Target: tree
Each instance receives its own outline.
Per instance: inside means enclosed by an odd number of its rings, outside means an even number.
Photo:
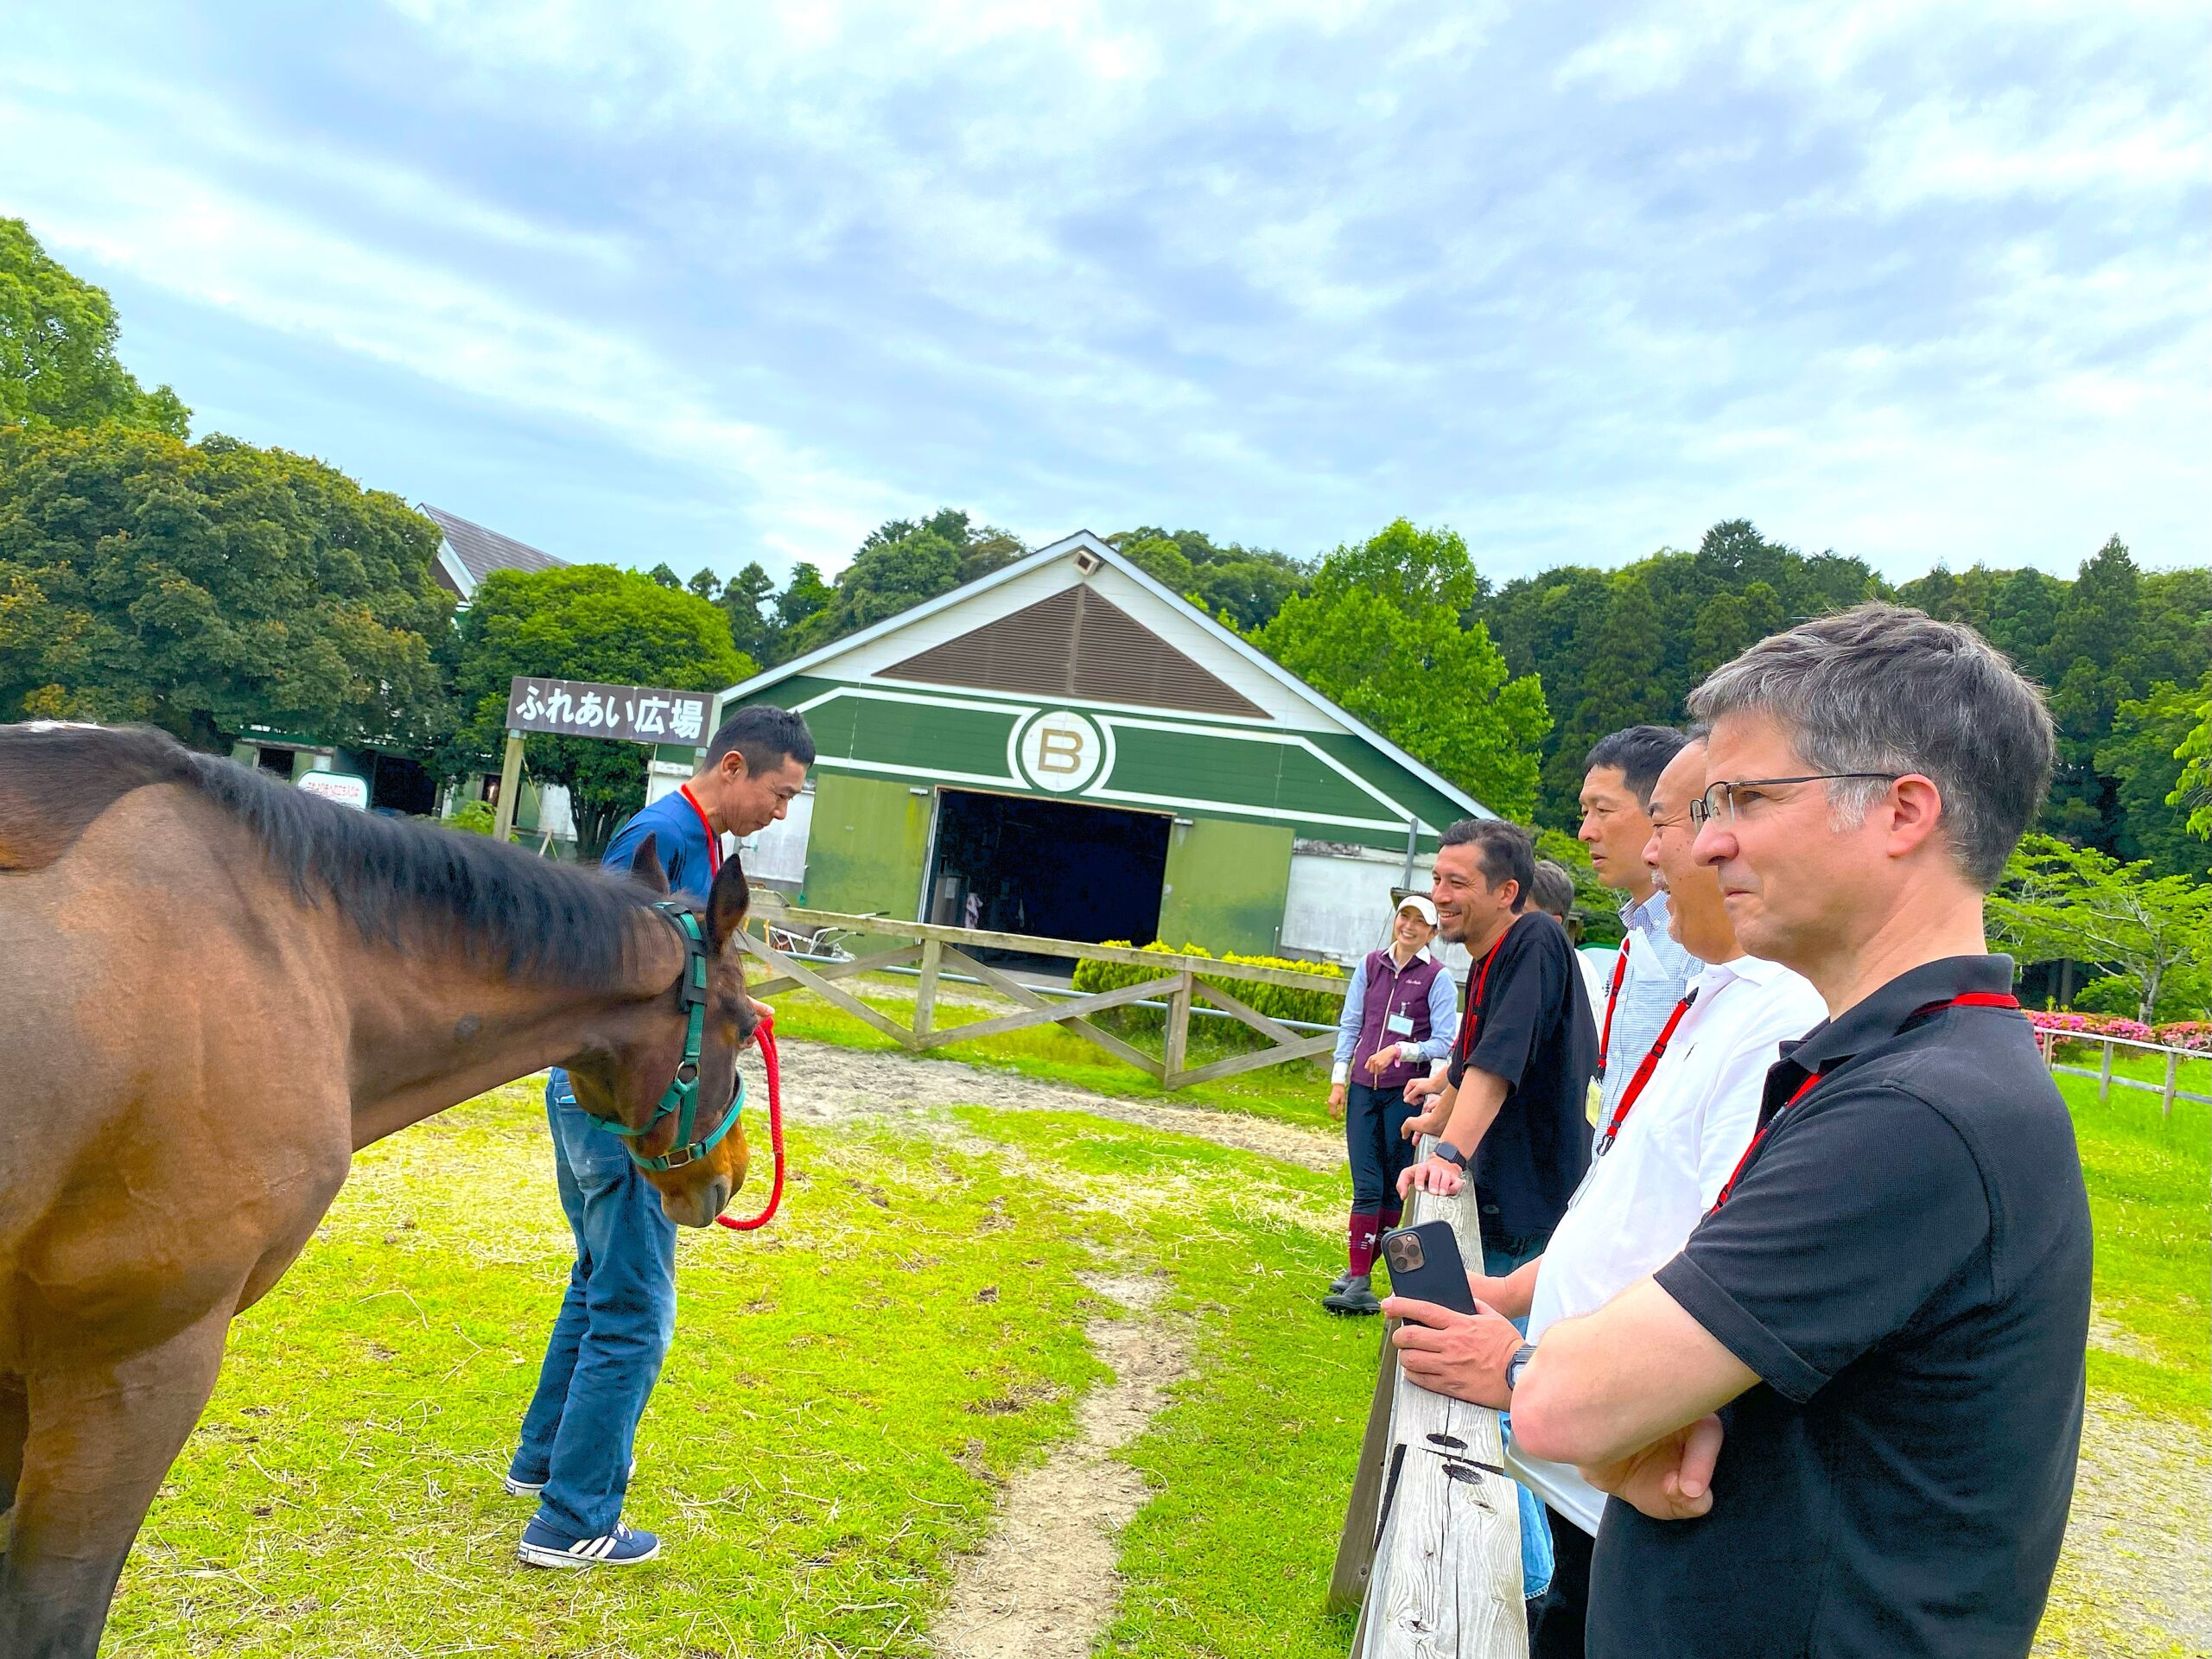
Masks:
[[[1001,567],[1023,551],[1020,543],[1007,531],[974,524],[966,512],[946,508],[921,521],[889,520],[865,537],[851,563],[841,572],[826,601],[802,618],[786,621],[787,637],[780,642],[782,656],[797,656],[885,620]]]
[[[2200,875],[2206,870],[2206,854],[2200,842],[2189,832],[2183,813],[2171,810],[2184,768],[2181,751],[2202,715],[2203,691],[2160,682],[2145,697],[2120,702],[2108,733],[2093,750],[2095,771],[2111,784],[2115,810],[2114,849],[2122,859],[2148,861],[2160,874]]]
[[[2164,1014],[2202,1015],[2209,1001],[2202,943],[2212,921],[2212,886],[2179,875],[2158,875],[2146,860],[2125,864],[2094,849],[2076,848],[2052,836],[2035,832],[2024,836],[2008,864],[2005,880],[1986,902],[1990,934],[2026,960],[2046,961],[2069,958],[2112,968],[2134,982],[2139,1019],[2149,1025]]]
[[[718,601],[726,613],[735,649],[761,663],[775,660],[771,648],[778,628],[763,612],[763,606],[774,596],[773,582],[758,561],[747,563],[723,588]]]
[[[2209,672],[2198,690],[2195,721],[2175,752],[2174,760],[2183,764],[2173,791],[2167,797],[2165,804],[2186,811],[2185,828],[2199,838],[2212,839],[2212,672]]]
[[[719,596],[721,587],[720,580],[712,568],[702,568],[693,575],[684,585],[687,590],[698,597],[709,602],[715,602]]]
[[[203,749],[225,750],[250,726],[264,725],[339,743],[371,741],[428,754],[451,728],[433,651],[447,634],[453,601],[432,578],[439,531],[393,494],[369,491],[317,461],[213,435],[193,446],[167,434],[111,421],[92,428],[0,427],[0,719],[42,716],[152,723]]]
[[[823,580],[816,565],[803,562],[795,565],[786,587],[777,598],[775,607],[776,660],[786,660],[794,653],[785,643],[797,630],[828,607],[835,596],[835,591]]]
[[[1292,596],[1254,637],[1255,644],[1317,690],[1504,816],[1527,819],[1535,804],[1539,746],[1550,723],[1541,687],[1533,676],[1513,677],[1482,623],[1463,628],[1459,610],[1478,590],[1464,542],[1449,531],[1421,531],[1402,518],[1364,543],[1343,546],[1324,561],[1307,593]]]
[[[648,574],[650,579],[662,588],[671,590],[681,590],[684,588],[682,581],[667,563],[664,562],[656,564]]]
[[[574,566],[534,572],[494,571],[479,586],[455,630],[454,683],[461,718],[448,769],[454,772],[488,766],[502,741],[511,678],[521,674],[693,690],[720,690],[756,672],[753,663],[734,649],[723,611],[688,591],[609,566]],[[636,743],[540,734],[528,738],[524,760],[537,782],[567,786],[576,817],[580,855],[596,859],[620,819],[644,804],[646,750]]]
[[[77,277],[48,256],[21,219],[0,219],[0,425],[82,428],[110,421],[181,439],[188,437],[190,412],[167,385],[148,393],[114,356],[118,320],[106,291]]]
[[[1237,631],[1248,634],[1268,623],[1290,595],[1304,591],[1312,572],[1308,564],[1273,550],[1216,543],[1205,532],[1146,526],[1110,536],[1108,540],[1149,575]]]

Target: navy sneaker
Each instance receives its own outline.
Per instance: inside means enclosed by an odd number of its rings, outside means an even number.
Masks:
[[[582,1568],[601,1566],[630,1566],[651,1560],[658,1555],[660,1546],[657,1535],[618,1522],[613,1531],[601,1537],[569,1541],[536,1516],[525,1529],[518,1550],[524,1563],[540,1567]]]
[[[502,1487],[507,1495],[520,1497],[535,1497],[542,1494],[547,1482],[543,1479],[535,1482],[524,1481],[511,1472],[502,1478]],[[634,1479],[637,1461],[633,1457],[629,1466],[627,1479]]]

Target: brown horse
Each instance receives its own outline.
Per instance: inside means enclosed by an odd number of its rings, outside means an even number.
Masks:
[[[352,1152],[485,1090],[556,1062],[569,1067],[583,1109],[638,1132],[641,1156],[666,1154],[677,1128],[660,1103],[683,1058],[689,1020],[680,994],[691,947],[677,918],[654,908],[667,887],[649,840],[627,881],[547,863],[486,839],[350,810],[146,731],[0,726],[0,1513],[13,1508],[12,1537],[0,1530],[0,1654],[16,1659],[92,1655],[124,1559],[157,1488],[211,1395],[231,1319],[268,1291],[304,1246],[346,1176]],[[696,1128],[704,1136],[729,1109],[754,1016],[731,939],[747,908],[743,872],[729,860],[698,918],[710,968]],[[673,1220],[707,1225],[743,1181],[747,1155],[741,1130],[682,1168],[649,1173]]]

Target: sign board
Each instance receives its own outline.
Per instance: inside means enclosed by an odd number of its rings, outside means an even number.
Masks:
[[[614,739],[651,744],[704,744],[712,694],[517,676],[512,679],[505,725],[512,730]]]
[[[296,786],[303,791],[359,810],[365,810],[369,805],[370,786],[368,779],[357,775],[324,771],[311,771],[302,775],[296,781]]]

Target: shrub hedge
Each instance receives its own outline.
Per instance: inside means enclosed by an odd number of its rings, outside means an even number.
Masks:
[[[1271,1019],[1334,1025],[1341,1011],[1342,994],[1200,976],[1216,987]],[[1339,982],[1347,976],[1338,965],[1230,952],[1219,957],[1193,944],[1177,948],[1156,942],[1141,948],[1146,951],[1167,956],[1192,956],[1239,964],[1282,969]],[[1086,995],[1116,989],[1159,976],[1156,972],[1144,968],[1086,959],[1078,963],[1072,982],[1075,990]],[[1128,941],[1106,941],[1109,944],[1128,949]]]

